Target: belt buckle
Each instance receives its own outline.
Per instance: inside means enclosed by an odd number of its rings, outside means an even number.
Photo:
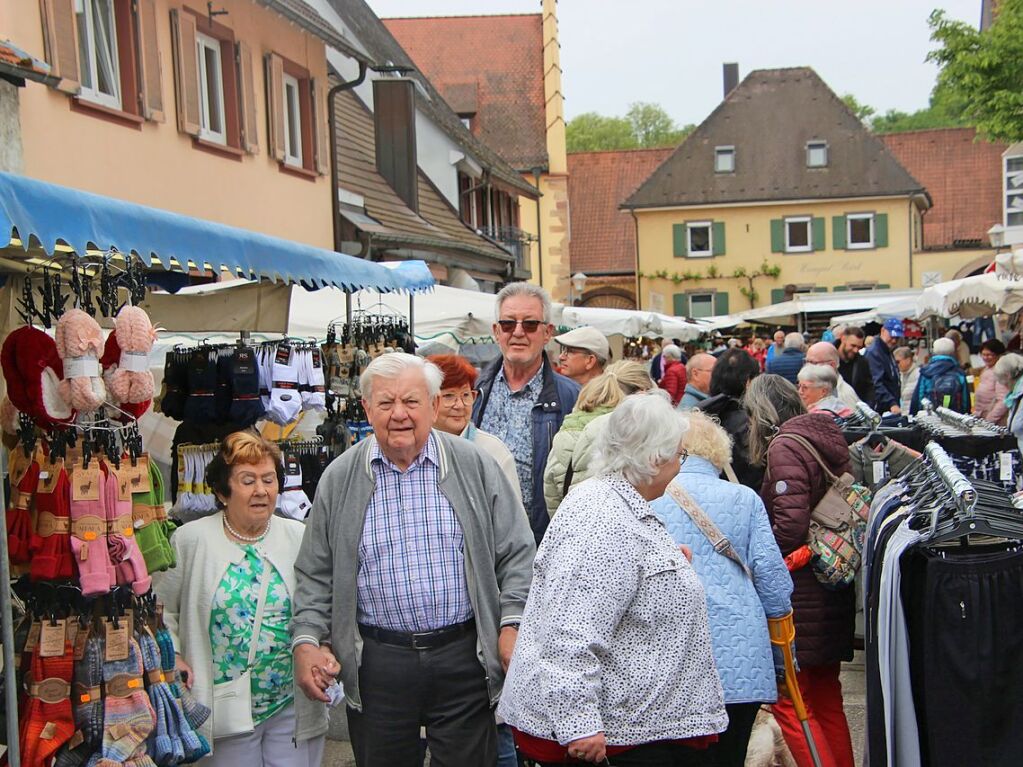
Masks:
[[[432,648],[429,646],[419,646],[419,638],[427,638],[434,632],[428,632],[426,633],[412,633],[412,649],[417,650],[427,650]]]

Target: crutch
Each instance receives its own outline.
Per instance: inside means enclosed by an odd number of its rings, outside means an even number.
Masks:
[[[792,611],[782,618],[768,619],[770,640],[773,645],[778,645],[783,655],[785,670],[785,691],[792,701],[797,716],[799,720],[815,767],[823,767],[818,751],[808,720],[808,716],[799,686],[795,668],[795,660],[792,653],[792,643],[795,637],[795,632]]]

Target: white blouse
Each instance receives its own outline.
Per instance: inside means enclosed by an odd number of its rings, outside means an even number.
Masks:
[[[620,475],[605,475],[586,480],[570,492],[552,520],[535,559],[533,580],[498,712],[509,724],[531,735],[565,744],[603,731],[610,745],[633,745],[668,739],[681,739],[722,732],[727,725],[722,689],[713,657],[703,588],[696,574],[648,503]]]

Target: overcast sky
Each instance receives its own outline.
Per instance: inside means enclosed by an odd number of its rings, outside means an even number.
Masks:
[[[560,0],[558,7],[566,117],[589,111],[610,115],[623,115],[633,101],[659,102],[679,124],[700,123],[718,103],[722,94],[721,63],[738,61],[742,78],[753,69],[811,65],[838,94],[853,93],[859,100],[883,112],[893,108],[909,112],[926,106],[937,69],[924,59],[933,46],[929,38],[928,15],[938,6],[954,17],[978,25],[981,0],[630,0]],[[465,15],[539,12],[541,0],[367,0],[379,16]]]

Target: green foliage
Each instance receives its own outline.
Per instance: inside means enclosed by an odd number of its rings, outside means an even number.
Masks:
[[[980,31],[968,24],[949,18],[944,10],[936,10],[930,15],[931,39],[940,46],[928,55],[928,59],[939,64],[938,87],[946,91],[951,102],[961,105],[963,117],[990,139],[1011,142],[1023,140],[1023,0],[1000,0],[995,21],[988,29]]]
[[[782,271],[780,265],[771,265],[765,259],[757,269],[749,273],[745,267],[738,267],[729,275],[723,274],[714,264],[708,267],[705,274],[700,272],[686,271],[682,273],[674,272],[670,274],[665,269],[649,274],[638,272],[638,278],[670,280],[675,286],[687,282],[700,282],[706,279],[723,279],[728,278],[745,280],[748,286],[739,286],[739,293],[750,301],[751,308],[755,307],[759,294],[755,289],[754,284],[757,279],[766,278],[778,279]]]
[[[611,150],[643,148],[672,147],[677,145],[696,127],[691,125],[680,128],[660,105],[641,102],[632,103],[625,117],[608,117],[592,112],[582,113],[568,122],[565,130],[568,152]]]
[[[877,133],[890,133],[949,127],[958,127],[972,124],[965,114],[965,105],[955,92],[940,84],[934,89],[928,107],[911,113],[893,109],[879,115],[873,107],[860,103],[851,93],[842,97],[843,101],[869,129]]]
[[[874,108],[861,103],[851,94],[844,94],[841,99],[860,121],[869,127],[871,120],[876,113]]]

